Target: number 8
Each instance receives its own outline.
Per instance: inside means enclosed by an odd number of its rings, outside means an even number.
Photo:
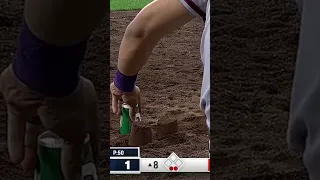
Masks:
[[[157,169],[158,167],[158,162],[156,161],[154,161],[154,168]]]

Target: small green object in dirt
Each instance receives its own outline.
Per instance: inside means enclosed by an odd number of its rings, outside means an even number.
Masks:
[[[122,106],[120,122],[120,134],[125,135],[130,134],[131,130],[132,122],[130,118],[130,107],[129,105],[124,103]],[[135,121],[141,121],[140,113],[139,112],[139,108],[137,104],[136,109],[137,112],[135,116]]]
[[[125,135],[130,133],[131,129],[131,122],[129,110],[129,105],[125,104],[122,105],[122,106],[120,122],[120,134]]]
[[[64,180],[61,168],[60,160],[61,154],[61,149],[63,144],[63,140],[58,137],[57,135],[50,131],[46,131],[38,136],[38,166],[35,172],[34,180]],[[90,144],[90,138],[88,133],[86,139],[85,137],[83,154],[82,158],[84,163],[82,167],[82,180],[98,180],[97,171],[94,163],[93,162],[92,150]]]

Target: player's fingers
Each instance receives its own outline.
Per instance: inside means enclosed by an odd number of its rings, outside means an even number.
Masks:
[[[112,109],[113,113],[118,114],[119,108],[118,109],[119,105],[119,96],[112,94]]]
[[[122,112],[122,106],[123,102],[122,99],[120,99],[118,100],[117,109],[117,115],[120,116]]]
[[[130,104],[129,112],[131,121],[135,121],[136,110],[136,106],[131,106]]]
[[[20,163],[23,160],[24,156],[24,141],[26,129],[26,117],[17,112],[12,111],[10,107],[8,105],[8,126],[7,130],[8,140],[7,139],[8,145],[8,149],[10,158],[13,163],[16,164]]]
[[[25,151],[24,158],[21,164],[24,171],[26,172],[35,170],[37,165],[37,138],[40,133],[40,128],[41,128],[40,124],[35,124],[27,122],[26,128],[25,143]],[[35,117],[40,121],[39,117]]]
[[[134,106],[135,104],[137,109],[136,113],[139,113],[137,112],[141,113],[142,105],[141,101],[142,103],[140,89],[138,86],[135,86],[135,92],[134,97],[135,95],[135,99]]]
[[[142,102],[141,98],[142,100],[141,95],[139,92],[138,97],[138,110],[140,114],[142,111]]]
[[[113,113],[118,114],[119,114],[119,101],[121,98],[122,94],[123,93],[119,91],[114,84],[113,82],[110,86],[110,91],[112,95],[112,109]]]

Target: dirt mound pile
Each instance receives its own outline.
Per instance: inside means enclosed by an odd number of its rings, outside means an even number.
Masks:
[[[138,147],[145,145],[152,142],[152,131],[151,126],[148,122],[142,121],[134,121],[131,126],[132,128],[130,134],[129,142],[129,146],[133,146]]]
[[[178,121],[175,119],[170,118],[166,118],[158,121],[156,129],[156,136],[160,139],[164,138],[169,135],[174,133],[178,132]]]

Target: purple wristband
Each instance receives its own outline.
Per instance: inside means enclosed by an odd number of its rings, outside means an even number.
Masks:
[[[121,91],[126,92],[131,92],[133,91],[135,87],[135,83],[137,78],[137,75],[131,76],[127,76],[123,74],[118,70],[117,69],[114,81],[115,86],[121,90]]]

